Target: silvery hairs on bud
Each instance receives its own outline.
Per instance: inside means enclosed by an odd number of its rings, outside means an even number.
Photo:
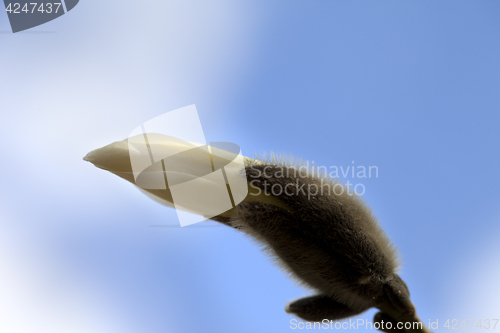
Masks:
[[[360,198],[346,190],[341,183],[322,175],[311,175],[298,165],[294,165],[279,157],[271,157],[266,160],[247,159],[246,173],[250,188],[250,196],[264,193],[277,199],[280,203],[272,204],[259,201],[245,200],[237,206],[237,213],[233,213],[232,217],[214,217],[213,219],[244,232],[264,245],[282,268],[303,285],[316,291],[316,295],[294,301],[286,307],[286,311],[308,321],[320,321],[324,319],[341,319],[358,314],[376,305],[377,297],[387,293],[397,309],[407,313],[414,311],[409,299],[408,288],[395,272],[398,266],[396,250],[378,224],[371,211]]]

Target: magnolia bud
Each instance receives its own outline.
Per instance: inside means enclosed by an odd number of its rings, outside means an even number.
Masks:
[[[249,191],[247,196],[232,209],[210,218],[247,234],[259,241],[296,280],[316,291],[316,295],[298,300],[288,305],[286,311],[307,320],[340,319],[355,315],[375,306],[381,297],[388,300],[397,311],[411,315],[414,311],[406,286],[396,273],[398,263],[395,249],[381,228],[370,210],[359,197],[347,191],[341,183],[323,176],[313,175],[282,159],[272,158],[265,161],[245,158],[239,172],[246,177]],[[125,140],[108,145],[88,154],[84,159],[137,185],[137,177],[132,170],[131,159],[139,151],[132,148],[129,141]],[[188,177],[195,177],[201,167],[201,156],[194,152],[173,166],[176,172]],[[144,192],[154,199],[170,207],[175,206],[168,184],[165,189],[143,188]],[[162,150],[180,151],[179,142],[166,136],[156,135],[148,144]],[[192,212],[207,216],[208,207],[188,207]],[[165,172],[172,172],[167,165]]]

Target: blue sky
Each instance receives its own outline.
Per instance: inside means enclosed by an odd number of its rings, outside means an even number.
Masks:
[[[81,160],[91,150],[127,137],[132,129],[157,115],[195,103],[208,141],[227,141],[239,144],[244,155],[273,151],[286,153],[326,166],[377,165],[379,177],[359,180],[367,188],[364,197],[403,256],[402,276],[410,288],[412,299],[424,322],[439,320],[440,328],[447,319],[498,319],[500,294],[498,269],[500,220],[499,134],[500,112],[500,3],[492,1],[441,1],[437,2],[397,1],[165,1],[142,4],[120,1],[101,2],[89,0],[81,1],[69,14],[25,32],[11,35],[6,13],[0,13],[0,74],[2,182],[0,189],[0,262],[4,268],[0,283],[0,329],[11,332],[289,332],[291,318],[283,309],[288,301],[309,294],[285,277],[249,238],[225,228],[158,228],[150,225],[178,223],[175,211],[158,205],[124,181]],[[370,321],[375,312],[371,310],[359,317]]]

